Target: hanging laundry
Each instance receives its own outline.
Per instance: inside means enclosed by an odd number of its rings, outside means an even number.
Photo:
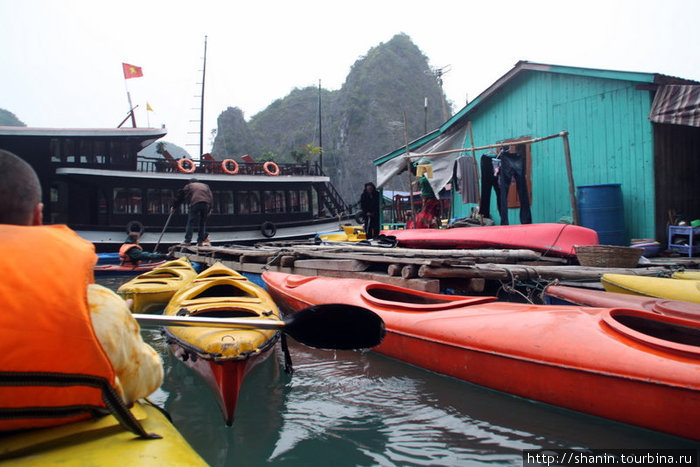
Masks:
[[[520,224],[531,224],[532,220],[530,206],[530,202],[525,174],[525,156],[516,150],[514,146],[509,146],[504,149],[499,156],[501,163],[499,175],[499,188],[500,192],[499,207],[499,212],[501,219],[501,225],[508,225],[508,191],[513,180],[515,181],[520,205]]]
[[[479,187],[479,181],[476,175],[475,160],[472,156],[461,156],[456,159],[453,173],[456,184],[456,189],[461,194],[462,204],[479,203],[479,197],[478,193]]]
[[[483,154],[480,161],[481,167],[481,197],[479,211],[482,216],[487,218],[491,218],[490,209],[492,188],[495,193],[497,206],[500,206],[501,195],[500,194],[497,175],[495,172],[494,162],[501,163],[497,159],[494,161],[494,155]]]

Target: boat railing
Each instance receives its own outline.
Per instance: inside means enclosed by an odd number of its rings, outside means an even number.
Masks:
[[[322,176],[323,172],[317,163],[282,163],[274,162],[274,166],[270,164],[266,165],[266,161],[258,162],[237,162],[234,167],[232,163],[228,168],[228,172],[225,171],[222,161],[210,160],[201,160],[198,162],[194,162],[195,168],[195,173],[204,173],[240,175],[293,175]],[[178,165],[177,161],[154,157],[139,157],[137,163],[137,170],[141,172],[178,172],[182,171]]]

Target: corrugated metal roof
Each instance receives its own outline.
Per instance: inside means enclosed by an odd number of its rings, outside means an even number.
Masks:
[[[650,111],[649,120],[655,123],[659,123],[691,126],[696,127],[700,127],[700,85],[677,85],[673,84],[661,86],[657,92]]]

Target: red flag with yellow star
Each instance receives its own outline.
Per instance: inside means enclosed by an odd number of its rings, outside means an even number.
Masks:
[[[132,65],[126,63],[122,63],[124,75],[125,79],[136,78],[143,76],[142,68]]]

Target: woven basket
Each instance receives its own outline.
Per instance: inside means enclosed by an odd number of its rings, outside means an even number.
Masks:
[[[632,268],[636,267],[643,252],[643,249],[623,246],[599,245],[577,245],[575,248],[577,259],[582,266],[597,267],[601,267]]]

